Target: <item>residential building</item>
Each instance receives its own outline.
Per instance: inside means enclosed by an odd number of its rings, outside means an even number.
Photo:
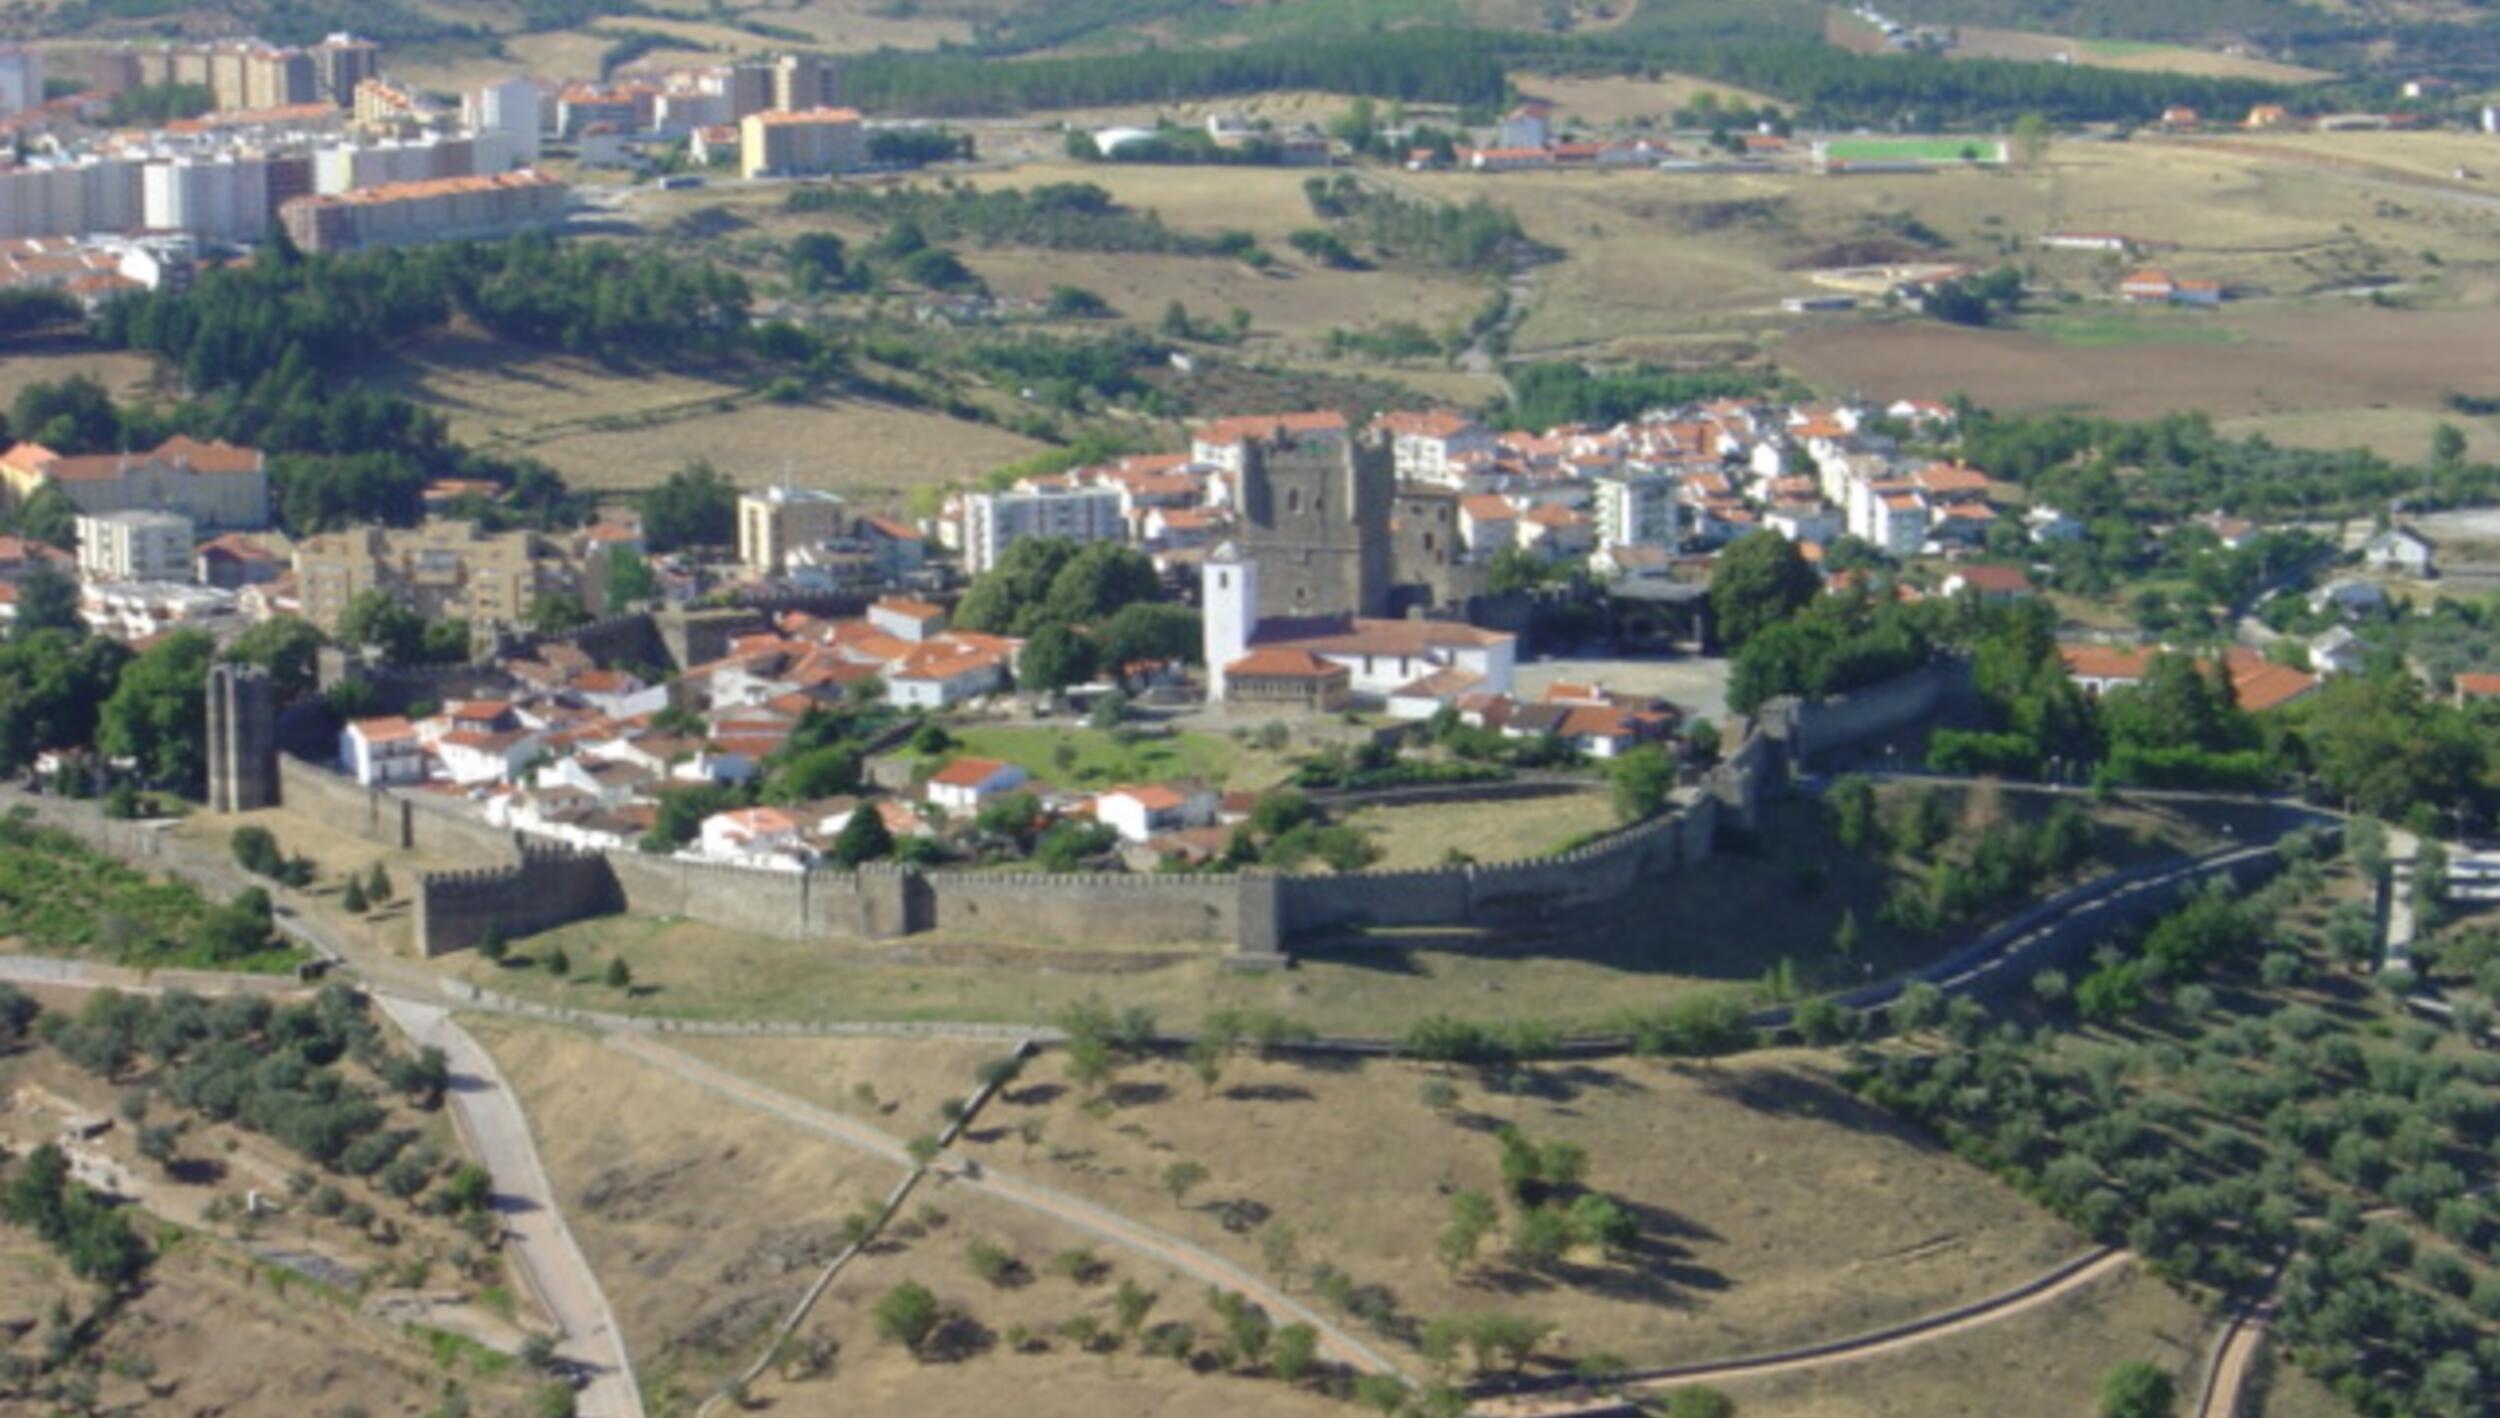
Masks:
[[[917,645],[890,664],[884,672],[888,702],[898,707],[941,710],[1006,688],[1010,664],[1007,653],[952,639]]]
[[[5,117],[39,107],[45,102],[43,58],[39,51],[23,47],[0,47],[0,117]]]
[[[750,114],[741,119],[740,174],[747,178],[821,175],[853,170],[865,165],[867,152],[860,113],[855,109],[811,108],[792,111],[779,110]]]
[[[964,499],[962,538],[965,573],[976,576],[993,568],[1015,542],[1033,537],[1061,538],[1082,543],[1126,540],[1127,524],[1121,513],[1121,493],[1115,488],[1071,488],[1055,486],[1026,491],[973,493]]]
[[[868,608],[864,618],[875,630],[912,644],[920,644],[931,640],[945,629],[946,614],[943,608],[934,604],[902,597],[882,597]]]
[[[839,69],[834,61],[818,55],[794,53],[780,56],[773,62],[770,73],[770,103],[775,110],[792,113],[832,107],[839,99]]]
[[[1016,791],[1030,780],[1025,770],[1015,764],[974,757],[961,757],[939,769],[926,783],[926,801],[953,815],[973,814],[989,801]]]
[[[787,569],[792,551],[839,539],[844,534],[846,514],[845,501],[831,492],[785,485],[776,485],[741,493],[738,499],[738,553],[741,564],[757,574],[778,575]]]
[[[527,78],[515,77],[472,91],[463,97],[462,125],[475,135],[495,135],[500,141],[496,151],[501,159],[524,166],[535,166],[543,151],[544,94],[537,84]]]
[[[348,605],[363,592],[380,589],[429,620],[461,619],[476,627],[520,623],[539,596],[578,589],[575,568],[559,546],[540,533],[523,530],[492,534],[475,522],[430,520],[413,529],[392,529],[370,526],[305,538],[296,545],[295,565],[305,618],[326,632],[334,631]]]
[[[277,157],[229,152],[207,157],[178,157],[147,164],[142,173],[142,222],[151,231],[178,232],[208,243],[239,244],[258,242],[266,237],[279,202],[302,194],[308,164],[302,157]]]
[[[178,513],[150,510],[125,510],[98,514],[81,514],[76,520],[80,572],[90,580],[186,582],[192,578],[193,523]]]
[[[1499,125],[1495,146],[1508,149],[1546,149],[1553,141],[1551,108],[1545,104],[1531,101],[1520,104],[1504,116]]]
[[[2428,539],[2410,528],[2395,526],[2378,531],[2366,543],[2363,550],[2365,564],[2373,570],[2420,579],[2429,577],[2433,572],[2434,546]]]
[[[1958,568],[1946,577],[1942,584],[1944,595],[1951,596],[1969,594],[1984,602],[2000,602],[2024,598],[2034,594],[2034,586],[2021,568],[1989,565],[1971,565]]]
[[[800,820],[782,808],[763,806],[722,811],[704,819],[699,829],[698,850],[705,858],[754,866],[800,869],[809,864],[814,855],[802,842]]]
[[[1458,488],[1466,482],[1465,470],[1470,456],[1491,456],[1500,446],[1492,432],[1466,416],[1445,411],[1422,412],[1394,412],[1382,414],[1374,425],[1389,434],[1394,474],[1401,481],[1421,482]]]
[[[1166,833],[1204,826],[1215,821],[1221,795],[1202,787],[1158,784],[1117,788],[1096,796],[1092,806],[1096,822],[1115,831],[1124,842],[1140,843]]]
[[[280,218],[289,236],[301,250],[314,253],[469,239],[493,239],[563,223],[570,188],[562,180],[534,170],[384,186],[336,195],[299,197],[281,206]]]
[[[0,454],[0,477],[11,499],[20,503],[47,482],[60,488],[83,513],[93,515],[128,510],[151,509],[178,513],[202,528],[257,529],[269,525],[269,486],[265,461],[260,451],[178,436],[149,452],[65,457],[37,444],[21,443]]]
[[[358,86],[378,75],[380,52],[378,44],[344,33],[334,33],[309,50],[315,97],[342,108],[351,106]]]
[[[390,716],[352,721],[340,732],[339,765],[341,772],[366,786],[387,786],[398,783],[422,782],[428,775],[428,756],[414,725],[404,717]]]
[[[144,226],[143,162],[117,157],[91,157],[74,159],[40,159],[0,169],[0,238],[25,238],[130,232]]]
[[[2233,647],[2225,652],[2220,672],[2229,681],[2237,706],[2253,713],[2264,712],[2302,698],[2317,688],[2318,677],[2293,667],[2274,663],[2248,647]],[[2087,694],[2097,696],[2114,689],[2129,688],[2141,682],[2160,647],[2122,647],[2094,644],[2062,644],[2057,648],[2069,675]],[[2211,674],[2215,668],[2210,661],[2199,661],[2199,668]]]
[[[313,157],[313,192],[320,195],[337,195],[365,189],[473,176],[479,171],[477,141],[469,137],[429,134],[418,139],[338,144],[317,150]]]
[[[1625,472],[1594,478],[1595,535],[1598,546],[1659,545],[1674,549],[1679,543],[1674,480],[1664,474]]]

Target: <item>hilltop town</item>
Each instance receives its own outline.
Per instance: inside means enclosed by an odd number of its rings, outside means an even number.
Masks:
[[[0,1411],[491,1414],[1103,1412],[1807,1418],[2029,1414],[2143,1418],[2500,1413],[2500,1207],[2492,1199],[2500,976],[2500,391],[2488,384],[2500,27],[2448,6],[2329,15],[2300,0],[2171,7],[1610,3],[1211,6],[1163,1],[86,4],[0,12],[0,1267]]]

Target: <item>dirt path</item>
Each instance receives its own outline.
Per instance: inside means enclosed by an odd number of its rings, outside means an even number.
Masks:
[[[2266,1341],[2277,1303],[2271,1293],[2261,1305],[2236,1321],[2226,1333],[2207,1378],[2195,1418],[2231,1418],[2238,1413],[2241,1394],[2254,1368],[2255,1359]]]
[[[1997,1296],[1856,1337],[1776,1353],[1644,1372],[1615,1382],[1613,1387],[1632,1393],[1658,1393],[1709,1381],[1777,1375],[1848,1363],[1913,1348],[1941,1338],[1976,1330],[2029,1312],[2083,1290],[2133,1263],[2133,1253],[2120,1249],[2102,1249],[2085,1254],[2051,1272]],[[1521,1396],[1480,1401],[1471,1411],[1481,1418],[1570,1418],[1621,1413],[1621,1400]]]
[[[947,1157],[939,1163],[947,1185],[964,1187],[1047,1216],[1199,1280],[1243,1294],[1269,1312],[1311,1325],[1333,1357],[1363,1372],[1397,1374],[1398,1368],[1377,1350],[1271,1284],[1192,1243],[1045,1186],[1004,1173],[985,1163]],[[726,1100],[765,1113],[831,1141],[911,1166],[905,1144],[887,1133],[755,1083],[643,1037],[619,1034],[606,1040],[611,1048],[671,1073]]]

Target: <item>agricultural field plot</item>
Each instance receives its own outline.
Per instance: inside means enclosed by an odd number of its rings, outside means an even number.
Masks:
[[[969,481],[988,469],[1030,455],[1043,445],[996,428],[923,411],[838,396],[792,405],[764,402],[743,384],[678,373],[623,371],[582,359],[515,352],[491,342],[444,339],[397,363],[382,382],[446,415],[456,438],[484,450],[539,458],[554,467],[575,487],[598,491],[630,491],[652,486],[692,461],[708,460],[740,482],[786,481],[874,500],[892,500],[919,483]]]
[[[1833,161],[1856,162],[1922,162],[1940,165],[1982,160],[1993,160],[1997,152],[1996,140],[1982,137],[1945,136],[1941,137],[1900,137],[1834,138],[1822,146]]]
[[[65,340],[48,342],[29,339],[17,347],[21,350],[0,358],[0,410],[7,409],[26,388],[34,384],[57,383],[77,376],[94,379],[119,401],[139,400],[153,390],[158,365],[152,356],[125,352],[96,350],[82,343]]]
[[[1787,108],[1781,101],[1753,91],[1685,75],[1669,73],[1653,78],[1628,76],[1526,75],[1519,80],[1524,95],[1551,103],[1563,124],[1598,128],[1669,128],[1675,111],[1689,106],[1704,93],[1714,95],[1727,105]]]
[[[1999,408],[2070,408],[2130,419],[2198,409],[2225,420],[2301,413],[2332,422],[2349,410],[2442,411],[2444,391],[2500,356],[2500,330],[2486,310],[2391,310],[2357,305],[2231,313],[2227,325],[2245,337],[2224,351],[2207,344],[2069,345],[2017,330],[1972,330],[1926,322],[1860,325],[1789,337],[1778,346],[1782,361],[1819,387],[1887,398],[1957,392]]]
[[[2282,446],[2333,451],[2362,447],[2392,460],[2419,461],[2428,455],[2436,429],[2445,423],[2467,434],[2468,457],[2477,461],[2500,457],[2500,422],[2443,409],[2360,408],[2319,411],[2291,411],[2219,421],[2217,428],[2228,438],[2261,435]]]
[[[1814,1055],[1780,1051],[1690,1068],[1638,1061],[1531,1070],[1517,1091],[1496,1092],[1472,1074],[1399,1061],[1313,1066],[1229,1056],[1211,1087],[1178,1059],[1123,1065],[1092,1102],[1063,1077],[1064,1056],[1045,1055],[979,1119],[963,1150],[982,1164],[1074,1194],[1273,1276],[1259,1229],[1281,1223],[1296,1236],[1288,1286],[1309,1294],[1313,1268],[1325,1263],[1360,1286],[1384,1286],[1396,1315],[1421,1320],[1498,1308],[1553,1322],[1568,1338],[1571,1358],[1603,1353],[1636,1363],[1694,1362],[1860,1332],[2006,1289],[2082,1251],[2083,1240],[1941,1150],[1917,1143],[1850,1099]],[[1501,1194],[1493,1130],[1509,1125],[1536,1141],[1585,1147],[1588,1189],[1609,1195],[1639,1220],[1642,1237],[1620,1263],[1578,1253],[1545,1274],[1512,1265],[1494,1237],[1457,1274],[1434,1255],[1457,1191]],[[836,1111],[852,1106],[845,1090],[812,1084],[813,1077],[851,1078],[846,1041],[754,1040],[696,1044],[706,1055]],[[1166,1176],[1176,1163],[1194,1163],[1205,1175],[1176,1196]],[[1390,1324],[1388,1344],[1412,1343],[1411,1330]]]
[[[2335,77],[2325,71],[2189,46],[2141,41],[2086,39],[2026,31],[1983,27],[1963,27],[1958,30],[1960,43],[1948,57],[2001,59],[2031,62],[2065,62],[2137,72],[2166,73],[2208,78],[2245,79],[2295,84],[2320,82]]]

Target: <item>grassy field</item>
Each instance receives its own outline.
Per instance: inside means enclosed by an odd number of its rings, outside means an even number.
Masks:
[[[901,1167],[728,1103],[673,1074],[561,1028],[485,1019],[475,1026],[515,1085],[568,1218],[617,1312],[654,1415],[687,1414],[738,1366],[839,1248],[842,1219],[882,1199]],[[1120,1278],[1133,1278],[1159,1295],[1153,1317],[1214,1329],[1198,1288],[1106,1252],[1107,1271],[1085,1286],[1045,1271],[1046,1260],[1091,1238],[938,1186],[925,1189],[887,1240],[851,1268],[819,1304],[802,1333],[839,1357],[806,1379],[777,1370],[759,1394],[778,1409],[892,1414],[985,1410],[1010,1401],[1039,1414],[1099,1413],[1108,1396],[1092,1387],[1119,1381],[1124,1402],[1153,1391],[1152,1411],[1213,1415],[1244,1409],[1300,1414],[1319,1405],[1247,1379],[1196,1376],[1176,1364],[1082,1357],[1054,1333],[1075,1312],[1102,1313]],[[926,1284],[982,1332],[976,1356],[955,1364],[918,1364],[875,1336],[868,1311],[883,1292],[906,1279]],[[975,1240],[1006,1247],[1034,1274],[1030,1284],[999,1289],[976,1279],[964,1256]],[[933,1107],[909,1116],[868,1110],[877,1126],[904,1136],[936,1126]],[[1008,1338],[1021,1329],[1045,1335],[1042,1354],[1012,1353]],[[949,1068],[927,1091],[968,1091],[969,1072]],[[873,1074],[895,1097],[913,1095],[881,1064]],[[1027,1384],[1054,1396],[1034,1407]]]
[[[1115,940],[998,939],[926,934],[888,949],[782,941],[678,920],[618,916],[580,923],[516,944],[516,964],[500,967],[464,952],[443,967],[503,993],[584,1007],[693,1018],[1043,1021],[1094,993],[1157,1013],[1168,1027],[1189,1027],[1217,1009],[1281,1011],[1326,1033],[1392,1034],[1433,1013],[1483,1020],[1532,1019],[1585,1028],[1704,989],[1750,988],[1785,957],[1809,988],[1839,988],[1927,961],[1973,937],[1975,925],[1919,935],[1879,923],[1875,905],[1906,865],[1840,854],[1802,808],[1776,804],[1762,834],[1775,850],[1722,856],[1669,882],[1674,904],[1645,926],[1577,930],[1528,941],[1466,933],[1382,932],[1302,947],[1292,971],[1264,977],[1227,972],[1204,953],[1128,947]],[[2118,805],[2100,810],[2101,859],[2112,864],[2199,849],[2214,840],[2214,825],[2165,810]],[[638,987],[630,997],[594,982],[613,957],[627,959]],[[1855,911],[1862,929],[1858,953],[1844,960],[1830,944],[1844,913]],[[559,944],[571,962],[569,979],[519,964]],[[1804,863],[1829,863],[1819,879]]]
[[[1274,786],[1288,770],[1282,755],[1263,752],[1223,736],[1189,731],[1166,738],[1138,737],[1125,742],[1112,735],[1076,726],[1060,727],[973,726],[952,733],[961,746],[933,760],[905,751],[902,756],[933,768],[958,756],[989,758],[1016,764],[1044,783],[1063,788],[1086,789],[1191,779],[1222,787],[1249,790]]]
[[[2312,83],[2334,77],[2324,71],[2184,45],[2113,39],[2078,39],[2059,35],[1982,27],[1963,27],[1958,30],[1960,43],[1950,57],[2006,59],[2033,62],[2070,62],[2135,72],[2162,73],[2218,78],[2242,78],[2284,83]]]
[[[1772,1052],[1699,1069],[1638,1062],[1539,1070],[1520,1092],[1491,1092],[1481,1079],[1402,1062],[1313,1067],[1233,1056],[1211,1092],[1179,1061],[1132,1064],[1089,1106],[1048,1057],[984,1116],[966,1143],[969,1155],[1165,1229],[1263,1271],[1259,1242],[1224,1223],[1257,1207],[1298,1233],[1299,1274],[1322,1262],[1388,1291],[1398,1314],[1422,1319],[1498,1307],[1556,1323],[1574,1356],[1605,1352],[1640,1364],[1695,1361],[1850,1334],[2003,1289],[2080,1251],[2082,1240],[1940,1150],[1912,1141],[1840,1091],[1821,1058]],[[1472,1274],[1455,1276],[1432,1256],[1455,1190],[1498,1191],[1493,1127],[1587,1148],[1590,1187],[1613,1195],[1642,1221],[1634,1257],[1612,1265],[1585,1255],[1545,1277],[1515,1271],[1488,1247]],[[847,1041],[699,1040],[689,1051],[834,1110],[855,1108],[848,1080],[858,1076]],[[1198,1162],[1208,1179],[1177,1204],[1159,1180],[1174,1161]],[[1419,1096],[1434,1081],[1456,1091],[1441,1109]],[[962,1059],[944,1060],[941,1077],[961,1082]]]
[[[1605,792],[1589,793],[1494,804],[1455,804],[1363,809],[1344,816],[1344,823],[1367,834],[1382,853],[1376,868],[1391,870],[1440,866],[1451,852],[1462,852],[1478,862],[1498,862],[1546,855],[1619,825]]]
[[[1981,160],[1994,159],[1997,140],[1985,137],[1946,136],[1940,137],[1866,138],[1832,139],[1823,148],[1834,161],[1912,161],[1947,164],[1969,161],[1968,153],[1975,151]]]
[[[2436,429],[2445,423],[2467,434],[2469,458],[2486,461],[2500,455],[2500,422],[2446,410],[2390,408],[2362,408],[2319,411],[2287,411],[2220,421],[2218,428],[2228,436],[2262,435],[2282,446],[2334,450],[2361,447],[2395,460],[2418,461],[2428,457]]]
[[[384,371],[378,381],[444,413],[459,439],[486,450],[540,458],[580,488],[627,491],[654,485],[692,460],[707,459],[742,485],[776,480],[831,489],[870,500],[894,499],[918,483],[962,481],[1041,449],[1041,444],[990,426],[891,405],[835,397],[797,406],[763,402],[745,380],[614,369],[586,359],[518,352],[489,341],[446,337]]]

